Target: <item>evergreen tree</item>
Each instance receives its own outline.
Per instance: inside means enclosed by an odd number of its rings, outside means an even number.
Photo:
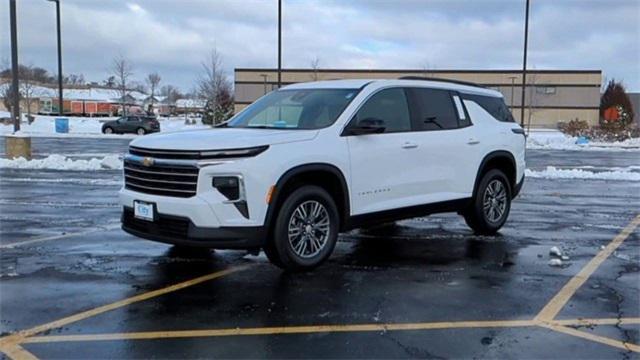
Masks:
[[[609,127],[611,126],[623,129],[628,127],[633,122],[634,114],[634,110],[623,84],[612,79],[607,85],[606,89],[601,98],[600,105],[600,121],[602,126]],[[617,119],[606,119],[610,116],[605,116],[605,112],[610,111],[612,108],[617,110]]]

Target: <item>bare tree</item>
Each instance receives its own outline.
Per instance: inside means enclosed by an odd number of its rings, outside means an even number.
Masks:
[[[0,96],[3,100],[3,104],[9,113],[13,115],[13,99],[15,88],[14,90],[11,82],[7,82],[0,85]],[[18,94],[20,101],[21,99],[20,90]]]
[[[529,133],[533,116],[540,110],[539,107],[541,102],[541,98],[546,95],[546,87],[538,85],[538,80],[537,75],[535,71],[528,73],[527,80],[528,84],[527,85],[528,98],[527,102],[526,107],[528,111],[527,118],[527,133]],[[524,105],[523,110],[524,112]]]
[[[421,67],[422,71],[424,77],[429,78],[430,78],[434,77],[433,68],[432,64],[428,61],[426,60],[422,63]]]
[[[85,80],[83,75],[81,74],[70,74],[68,75],[63,77],[63,83],[71,85],[84,85],[86,81]]]
[[[221,94],[232,94],[232,89],[231,84],[224,71],[222,58],[215,47],[211,50],[210,54],[202,64],[202,72],[197,80],[196,85],[197,95],[207,101],[209,111],[205,111],[205,115],[203,121],[214,125],[225,120],[228,116],[230,107],[229,102],[224,100],[228,97]]]
[[[180,91],[179,89],[172,85],[169,84],[164,86],[160,89],[160,95],[165,96],[168,103],[175,103],[175,101],[183,97],[184,96]]]
[[[19,89],[21,96],[25,99],[26,103],[27,117],[29,123],[31,123],[31,106],[33,99],[36,86],[33,74],[33,66],[26,65],[20,67],[18,72],[19,80]]]
[[[113,59],[110,71],[113,76],[114,76],[115,84],[114,84],[118,91],[122,108],[122,114],[126,116],[126,99],[129,94],[130,80],[133,74],[133,67],[131,63],[125,58],[121,54],[119,56]]]
[[[146,83],[149,89],[151,98],[151,105],[152,109],[155,101],[155,98],[156,90],[158,90],[159,84],[161,80],[161,79],[160,75],[156,72],[155,72],[148,74],[145,80]]]
[[[103,81],[103,85],[109,88],[114,88],[115,86],[115,76],[111,75],[108,78]]]
[[[310,65],[312,70],[311,78],[312,76],[313,81],[318,81],[319,79],[319,71],[320,60],[318,56],[317,56],[311,61]]]

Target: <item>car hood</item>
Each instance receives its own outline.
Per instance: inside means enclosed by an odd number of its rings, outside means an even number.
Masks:
[[[256,146],[280,144],[310,140],[314,138],[318,132],[317,130],[286,130],[252,129],[216,128],[214,129],[187,131],[149,135],[133,140],[130,145],[143,148],[169,150],[211,150],[244,148]]]

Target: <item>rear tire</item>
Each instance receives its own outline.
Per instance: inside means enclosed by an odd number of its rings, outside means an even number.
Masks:
[[[144,135],[146,134],[146,130],[143,128],[138,128],[136,132],[139,135]]]
[[[287,271],[304,271],[313,269],[323,263],[331,254],[336,244],[339,228],[339,213],[334,201],[330,195],[323,189],[317,186],[307,185],[299,188],[292,192],[285,200],[279,210],[275,221],[273,235],[264,248],[265,253],[273,264]]]
[[[497,169],[493,169],[484,174],[478,186],[475,197],[469,207],[464,214],[465,222],[475,233],[483,235],[494,235],[503,226],[507,219],[510,211],[511,199],[511,187],[507,178],[503,172]]]

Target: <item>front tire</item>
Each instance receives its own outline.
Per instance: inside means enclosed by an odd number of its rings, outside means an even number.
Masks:
[[[494,235],[503,226],[507,219],[510,211],[511,199],[511,187],[509,181],[502,171],[494,169],[487,172],[482,178],[478,186],[475,197],[470,206],[464,214],[464,217],[467,224],[475,233],[483,235]]]
[[[331,196],[323,188],[309,185],[298,188],[287,197],[279,210],[274,227],[273,235],[264,249],[268,257],[273,264],[288,271],[301,271],[310,270],[322,264],[331,254],[336,244],[339,228],[339,218],[337,206]]]
[[[146,134],[146,130],[143,128],[138,128],[136,132],[139,135],[144,135]]]
[[[103,131],[104,134],[113,134],[114,132],[112,128],[110,127],[106,127]]]

